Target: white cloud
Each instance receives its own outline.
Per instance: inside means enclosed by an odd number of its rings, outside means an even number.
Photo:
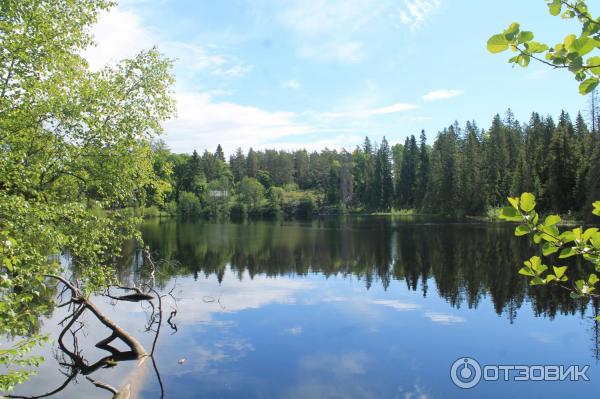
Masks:
[[[286,333],[295,336],[302,334],[303,330],[303,328],[298,326],[296,327],[288,328],[283,331]]]
[[[449,90],[443,89],[445,90],[438,90],[432,91],[422,96],[422,99],[426,101],[433,101],[437,100],[446,99],[458,96],[464,93],[464,91],[462,90]]]
[[[300,83],[296,80],[294,79],[289,80],[282,83],[283,87],[289,88],[295,90],[299,89],[301,87]]]
[[[190,152],[194,148],[200,149],[215,147],[217,142],[221,144],[226,152],[232,152],[238,147],[247,148],[251,146],[258,147],[275,139],[308,133],[312,131],[312,127],[294,121],[295,114],[287,112],[269,112],[256,107],[241,105],[230,102],[214,102],[208,93],[178,92],[176,96],[178,107],[178,117],[165,123],[165,129],[168,133],[166,140],[174,151]]]
[[[361,60],[365,57],[363,41],[357,37],[359,32],[365,29],[376,18],[380,17],[393,3],[389,1],[361,0],[293,0],[280,14],[278,19],[284,26],[295,35],[298,47],[298,53],[301,57],[315,59],[321,61],[334,61],[354,63]]]
[[[351,135],[346,134],[344,135],[337,135],[330,138],[318,139],[321,136],[305,135],[302,142],[289,140],[285,140],[271,141],[255,147],[253,148],[273,148],[285,150],[290,150],[305,149],[308,151],[322,151],[324,148],[340,150],[344,148],[348,150],[352,149],[356,145],[361,143],[364,138],[363,136],[350,134]],[[322,129],[315,129],[322,133],[328,131],[327,127]],[[341,129],[330,129],[333,131],[343,130]]]
[[[415,30],[422,26],[433,13],[437,11],[441,3],[441,0],[404,0],[404,9],[400,10],[400,22],[409,26],[411,30]]]
[[[351,111],[339,112],[328,112],[320,113],[319,115],[326,118],[354,117],[359,118],[367,118],[372,116],[381,115],[404,112],[418,108],[418,105],[414,104],[406,103],[398,103],[387,106],[378,108],[370,109],[359,109]]]
[[[252,67],[245,64],[234,56],[216,53],[214,49],[190,43],[160,40],[151,29],[143,26],[141,18],[135,12],[116,7],[101,15],[98,23],[91,29],[98,45],[88,49],[84,54],[92,69],[97,70],[108,63],[114,63],[124,58],[133,57],[140,51],[151,47],[156,44],[168,57],[175,59],[175,70],[178,80],[175,90],[175,97],[177,101],[177,117],[164,123],[166,134],[165,141],[175,152],[189,152],[193,149],[214,148],[219,141],[226,151],[232,151],[239,146],[246,147],[257,146],[278,138],[302,134],[311,131],[311,127],[294,122],[294,113],[284,112],[269,112],[256,107],[242,105],[231,102],[215,101],[212,96],[231,94],[222,88],[197,92],[191,91],[198,71],[206,72],[218,78],[227,79],[239,77],[249,73]]]
[[[448,314],[440,313],[428,312],[424,315],[434,323],[445,324],[449,324],[462,323],[466,321],[466,319],[462,317]]]
[[[87,60],[93,70],[97,70],[109,63],[114,63],[124,58],[129,58],[135,56],[140,50],[153,46],[157,41],[153,34],[142,26],[140,17],[133,12],[116,7],[107,12],[103,12],[100,16],[98,21],[93,27],[91,31],[98,45],[89,48],[84,52],[84,56]]]
[[[420,309],[422,306],[418,304],[402,302],[394,300],[386,300],[380,299],[372,301],[375,304],[381,305],[392,308],[399,311],[410,311]]]
[[[204,71],[219,77],[233,78],[245,75],[252,70],[252,66],[245,64],[234,56],[216,53],[213,49],[193,43],[185,43],[178,41],[163,40],[150,28],[144,26],[139,15],[132,10],[115,7],[110,10],[101,14],[97,23],[93,26],[91,31],[97,44],[87,49],[83,54],[93,70],[98,70],[106,64],[113,64],[125,58],[131,58],[144,49],[148,49],[155,45],[168,57],[175,60],[175,68],[179,75],[187,78],[200,71]]]
[[[387,6],[386,2],[370,0],[313,0],[309,1],[301,0],[296,0],[291,2],[291,6],[287,8],[280,14],[280,19],[286,27],[299,35],[304,36],[322,37],[324,35],[329,35],[343,31],[354,30],[358,30],[362,28],[374,17],[380,14],[382,5]]]

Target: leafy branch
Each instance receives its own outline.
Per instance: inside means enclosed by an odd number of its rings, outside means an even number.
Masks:
[[[530,285],[536,285],[557,284],[571,291],[571,295],[573,299],[594,296],[599,296],[595,292],[600,279],[595,272],[600,272],[600,230],[594,227],[585,229],[579,227],[561,232],[557,226],[562,221],[559,215],[550,214],[540,223],[540,216],[535,210],[536,203],[534,195],[526,192],[519,197],[508,198],[511,206],[504,207],[501,211],[500,218],[509,221],[521,223],[515,229],[515,236],[531,236],[534,243],[541,247],[541,256],[548,257],[557,253],[559,259],[563,259],[578,256],[591,263],[594,269],[586,278],[574,281],[571,286],[564,284],[569,280],[568,273],[568,266],[552,266],[551,268],[542,262],[542,257],[534,256],[524,262],[524,266],[519,270],[520,274],[531,278]],[[593,204],[593,214],[600,217],[600,200]]]
[[[585,0],[570,1],[564,0],[546,0],[551,15],[556,16],[560,15],[564,19],[572,19],[577,18],[582,25],[581,33],[567,35],[562,42],[557,43],[554,47],[533,40],[535,35],[531,31],[521,30],[519,23],[515,22],[500,34],[495,34],[488,39],[487,48],[491,53],[499,53],[509,49],[518,54],[509,59],[508,62],[523,67],[527,67],[532,59],[553,68],[565,68],[574,74],[575,79],[580,83],[579,88],[580,94],[587,94],[594,90],[600,82],[600,56],[594,55],[600,48],[600,18],[594,18],[589,12]]]

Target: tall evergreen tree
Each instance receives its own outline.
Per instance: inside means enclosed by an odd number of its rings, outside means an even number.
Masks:
[[[415,196],[418,156],[418,149],[415,136],[413,135],[406,138],[404,146],[400,176],[397,183],[397,194],[398,204],[400,208],[411,208],[416,205],[415,202]]]
[[[223,161],[221,162],[225,162],[225,156],[221,145],[219,143],[214,154],[217,159]]]
[[[384,136],[378,151],[378,157],[380,166],[379,171],[381,175],[381,192],[380,209],[386,211],[390,210],[392,206],[393,194],[393,179],[392,174],[391,151],[388,142]]]
[[[417,173],[414,194],[415,207],[422,208],[429,181],[430,167],[429,152],[426,135],[423,129],[420,134],[419,145],[419,156],[417,168]]]
[[[548,179],[547,190],[551,208],[555,211],[563,213],[568,211],[573,201],[576,182],[576,169],[574,145],[574,130],[568,114],[563,111],[559,119],[559,122],[555,130],[550,144],[548,156]]]
[[[246,171],[246,158],[241,148],[238,148],[235,154],[230,156],[230,164],[234,179],[237,182],[241,181],[245,177],[247,176]]]
[[[259,169],[258,160],[256,153],[253,149],[252,147],[251,147],[248,152],[246,159],[246,172],[248,177],[252,177],[256,178]]]

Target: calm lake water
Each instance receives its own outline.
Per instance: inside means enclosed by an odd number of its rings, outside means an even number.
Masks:
[[[176,307],[176,332],[163,323],[155,354],[160,383],[150,361],[137,368],[134,360],[94,372],[93,378],[117,387],[129,384],[133,397],[156,398],[163,396],[169,398],[521,398],[554,398],[595,397],[600,389],[600,328],[594,321],[599,303],[573,303],[564,289],[529,288],[525,278],[517,274],[524,258],[534,254],[526,239],[513,237],[514,226],[502,224],[428,222],[414,219],[382,217],[353,217],[308,222],[268,221],[237,223],[179,223],[173,220],[152,220],[143,224],[143,236],[163,270],[157,277],[162,293],[166,316]],[[469,390],[458,389],[451,381],[450,367],[457,358],[470,356],[483,365],[589,365],[589,382],[483,382]],[[96,298],[100,306],[113,320],[140,339],[146,348],[151,348],[154,333],[144,331],[148,307],[136,302],[113,305],[106,299]],[[61,354],[53,344],[39,351],[47,358],[38,375],[16,391],[24,395],[42,394],[59,387],[66,378],[60,373]],[[80,376],[55,398],[108,398],[112,395]],[[108,334],[89,316],[85,342],[77,343],[91,363],[105,354],[92,345]],[[120,271],[122,279],[131,282],[144,278],[143,257],[131,247]],[[43,322],[42,331],[56,333],[56,325],[66,314],[59,308]]]

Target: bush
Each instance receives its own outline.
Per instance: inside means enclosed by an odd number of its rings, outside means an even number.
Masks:
[[[317,210],[316,201],[312,195],[307,194],[300,199],[297,206],[295,213],[297,217],[304,218],[310,218],[315,214]]]
[[[179,196],[178,209],[178,213],[183,216],[199,216],[201,213],[201,206],[200,201],[196,195],[190,192],[182,191]]]
[[[178,206],[177,202],[173,201],[166,203],[164,207],[164,212],[169,215],[172,216],[176,215],[177,213]]]
[[[230,210],[230,213],[232,217],[237,218],[243,218],[247,216],[248,214],[248,208],[246,204],[235,202],[232,206]]]
[[[149,218],[160,217],[160,210],[155,206],[151,206],[142,209],[143,217],[145,218]]]

